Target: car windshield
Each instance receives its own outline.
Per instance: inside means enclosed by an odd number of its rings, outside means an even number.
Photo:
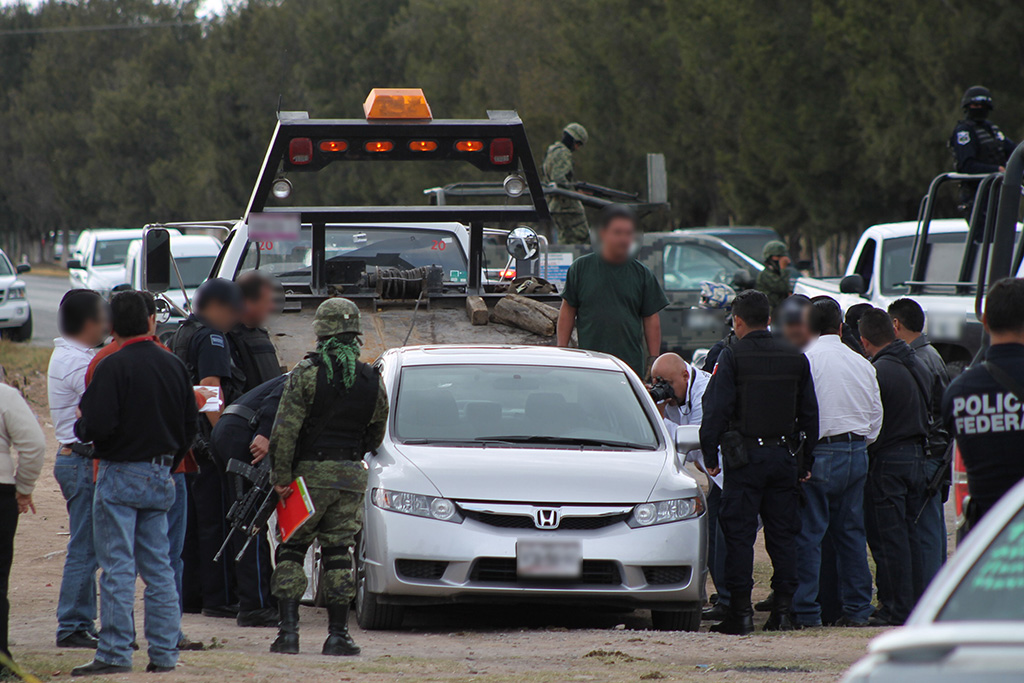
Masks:
[[[175,257],[174,261],[187,289],[196,288],[209,277],[216,255],[208,256],[186,257]],[[182,287],[173,268],[171,274],[171,291]]]
[[[10,262],[5,254],[0,253],[0,276],[6,276],[14,274],[14,270]]]
[[[467,282],[468,262],[461,245],[453,233],[441,230],[394,228],[370,228],[359,226],[343,227],[327,227],[325,237],[325,254],[328,284],[358,284],[366,273],[378,268],[394,268],[405,270],[426,266],[440,266],[444,283],[463,284]],[[297,240],[283,240],[263,241],[256,243],[259,253],[259,269],[272,275],[283,282],[304,284],[309,283],[312,259],[311,230],[305,226]]]
[[[936,620],[940,622],[961,621],[1024,621],[1024,509],[1021,509],[999,534],[973,565],[947,600]]]
[[[952,232],[950,233],[930,233],[928,239],[928,256],[927,267],[923,278],[925,282],[955,282],[959,276],[967,232]],[[910,289],[902,284],[911,279],[911,259],[915,238],[910,236],[884,240],[882,249],[881,288],[882,293],[888,295],[906,294]]]
[[[92,266],[119,265],[125,262],[129,247],[134,240],[139,238],[123,239],[97,240],[92,261]]]
[[[700,289],[701,282],[710,281],[731,284],[738,270],[750,270],[749,265],[733,254],[719,248],[695,242],[667,243],[664,248],[664,288],[669,291],[692,290]]]
[[[540,443],[581,447],[623,447],[649,450],[657,447],[658,439],[651,423],[625,373],[620,371],[521,365],[438,365],[408,367],[402,370],[394,416],[394,430],[398,440],[408,443],[452,442],[461,443],[496,442],[506,444]]]

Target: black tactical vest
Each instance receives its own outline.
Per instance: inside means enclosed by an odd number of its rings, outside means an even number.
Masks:
[[[972,134],[978,143],[978,153],[977,158],[979,162],[999,166],[1004,166],[1007,160],[1002,140],[998,136],[1000,130],[996,125],[987,121],[983,122],[969,120],[965,122],[972,127]]]
[[[229,334],[232,344],[232,352],[238,365],[245,377],[243,392],[248,392],[263,383],[281,375],[280,364],[276,350],[266,330],[249,328],[243,325],[238,325]]]
[[[321,460],[332,460],[332,452],[339,452],[338,459],[354,459],[348,452],[353,450],[362,451],[365,432],[375,411],[378,389],[379,375],[372,366],[356,361],[356,376],[353,385],[348,390],[340,390],[328,381],[325,366],[314,361],[318,365],[315,395],[299,437],[299,449],[300,459]],[[359,452],[354,458],[361,458],[363,453]]]
[[[733,428],[745,436],[754,438],[789,437],[797,432],[798,400],[807,362],[798,350],[784,340],[764,335],[752,336],[748,335],[731,346],[735,365],[737,396]]]
[[[198,371],[195,359],[195,348],[193,341],[196,333],[200,331],[204,326],[203,322],[193,316],[191,316],[182,322],[171,338],[170,350],[184,362],[189,373],[193,385],[197,385],[202,378],[198,377]],[[233,360],[231,377],[221,379],[222,398],[225,406],[230,404],[239,398],[245,392],[244,383],[245,378],[237,365]],[[202,425],[208,424],[208,420],[203,419],[198,422]]]

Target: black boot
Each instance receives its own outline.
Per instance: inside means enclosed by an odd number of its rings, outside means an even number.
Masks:
[[[278,636],[269,648],[272,653],[299,654],[299,637],[298,633],[299,621],[299,600],[291,599],[279,599],[280,620]]]
[[[792,596],[774,592],[774,606],[768,618],[763,627],[763,631],[790,631],[797,630],[797,626],[792,619],[791,611],[792,601]]]
[[[754,605],[754,609],[759,612],[770,612],[774,609],[775,601],[775,594],[772,590],[765,599],[760,601]]]
[[[329,629],[329,634],[323,646],[322,654],[334,656],[352,656],[359,655],[361,650],[354,642],[348,630],[349,606],[345,605],[328,605]]]
[[[730,603],[726,617],[719,623],[711,626],[709,630],[713,632],[734,635],[746,635],[754,632],[753,618],[753,610],[748,592],[745,596],[734,593],[730,597]]]

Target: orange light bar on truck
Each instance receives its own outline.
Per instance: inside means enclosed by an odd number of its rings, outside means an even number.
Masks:
[[[324,140],[319,143],[319,151],[331,153],[345,152],[348,148],[348,143],[343,140]]]
[[[366,120],[432,120],[432,114],[428,103],[421,88],[373,88],[362,105]]]
[[[429,152],[436,151],[438,147],[437,142],[432,140],[414,140],[409,142],[409,150],[415,152]]]
[[[367,152],[377,153],[390,152],[394,147],[393,142],[386,140],[381,140],[377,141],[370,141],[365,143],[364,148]]]
[[[484,142],[477,140],[461,140],[456,142],[455,147],[457,151],[464,152],[476,152],[481,151],[484,147]]]

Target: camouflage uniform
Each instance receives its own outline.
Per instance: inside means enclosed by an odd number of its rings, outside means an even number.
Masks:
[[[788,275],[782,272],[777,263],[773,261],[767,261],[764,269],[757,277],[755,289],[765,294],[768,298],[773,311],[785,299],[792,293]]]
[[[580,200],[553,195],[547,198],[548,205],[561,242],[569,244],[585,244],[590,242],[589,228],[583,204]],[[573,180],[573,154],[563,141],[558,141],[548,147],[542,166],[542,179],[546,182],[552,182],[565,189],[574,189]],[[581,142],[586,142],[586,131],[578,124],[569,124],[564,131]],[[582,139],[579,137],[582,130]]]

